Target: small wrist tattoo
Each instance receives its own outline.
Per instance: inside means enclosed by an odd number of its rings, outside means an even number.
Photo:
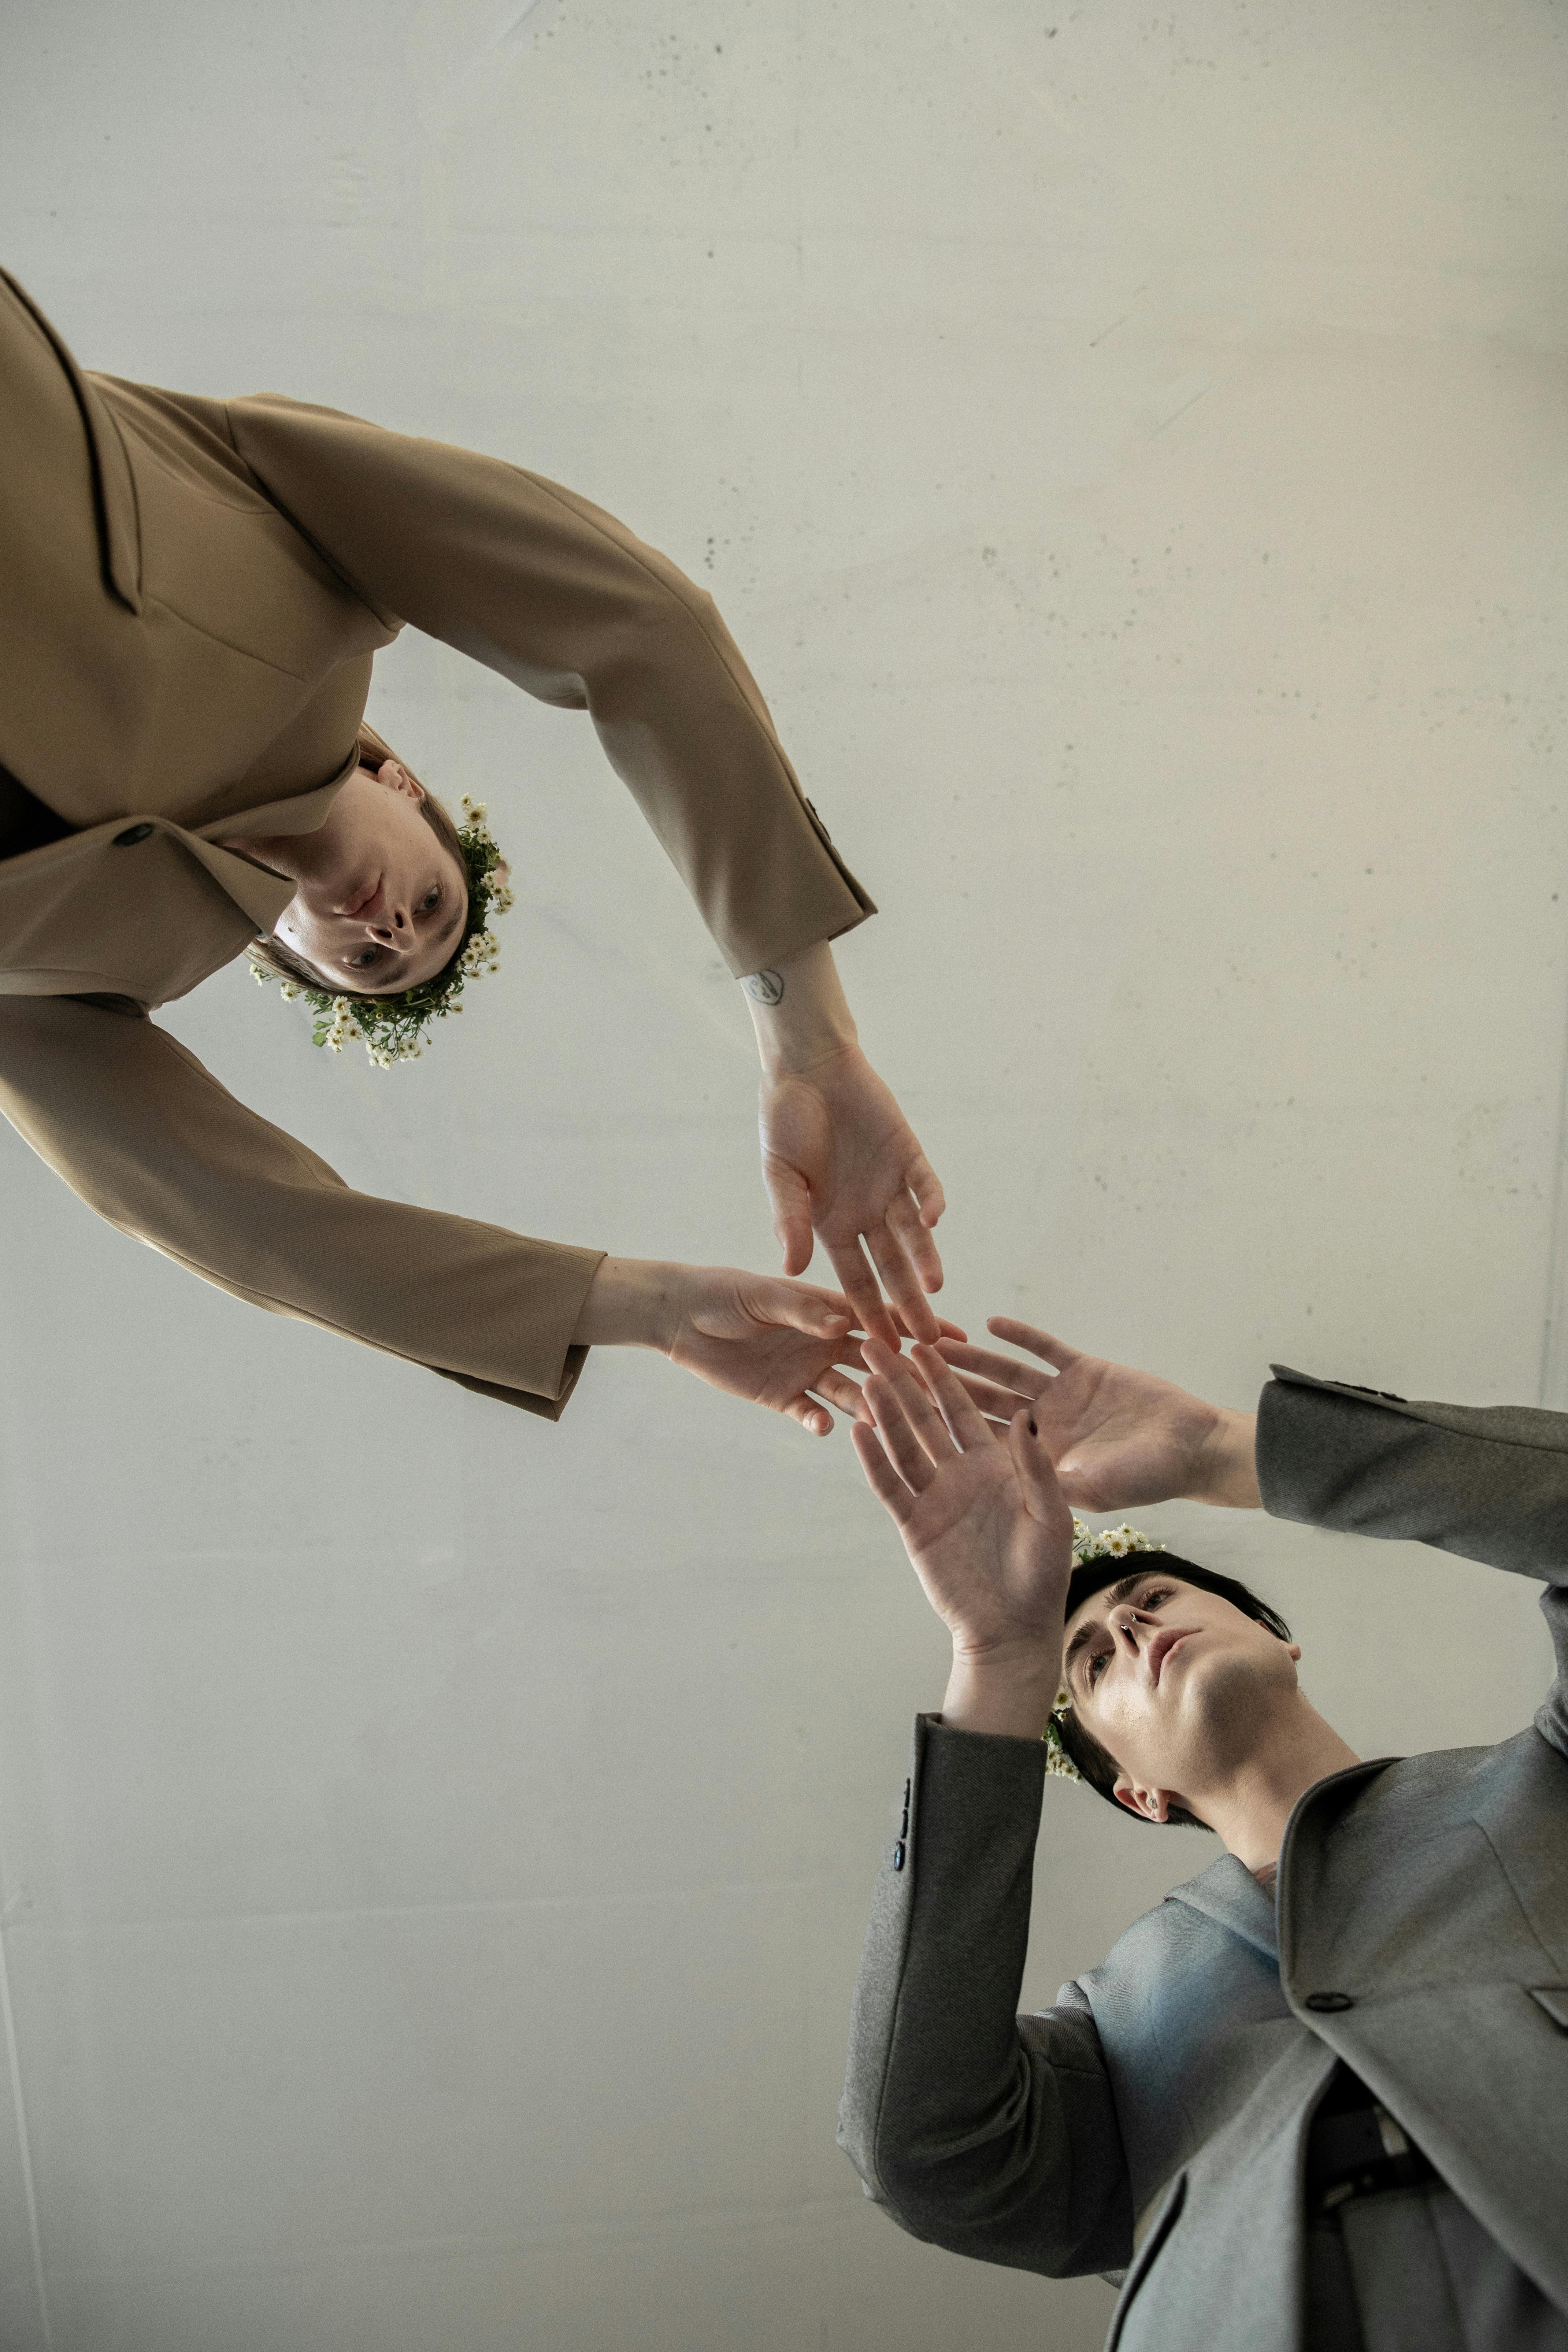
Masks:
[[[753,1001],[766,1006],[776,1006],[785,995],[785,984],[783,975],[775,970],[764,969],[743,977],[741,984]]]

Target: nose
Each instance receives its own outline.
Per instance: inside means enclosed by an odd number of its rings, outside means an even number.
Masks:
[[[1121,1638],[1124,1639],[1129,1648],[1135,1654],[1138,1649],[1138,1629],[1141,1622],[1137,1611],[1130,1610],[1117,1621],[1116,1631]]]
[[[413,947],[414,940],[410,909],[399,900],[384,901],[375,917],[367,926],[368,932],[377,942],[396,951],[406,952]]]

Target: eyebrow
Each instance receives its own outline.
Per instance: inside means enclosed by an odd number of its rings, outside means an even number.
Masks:
[[[1145,1567],[1121,1579],[1094,1598],[1101,1600],[1107,1607],[1114,1607],[1126,1601],[1149,1577],[1161,1574],[1160,1570]],[[1086,1620],[1068,1642],[1063,1659],[1063,1676],[1068,1679],[1074,1661],[1084,1645],[1091,1637],[1096,1629],[1095,1621]]]

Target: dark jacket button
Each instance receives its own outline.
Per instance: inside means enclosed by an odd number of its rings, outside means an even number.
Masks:
[[[902,1870],[904,1864],[906,1848],[901,1839],[893,1845],[891,1856],[891,1866],[896,1873]]]
[[[1354,2006],[1353,1997],[1339,1990],[1324,1990],[1305,1995],[1303,2005],[1309,2011],[1320,2013],[1332,2013],[1345,2011]]]
[[[152,824],[146,822],[132,825],[113,838],[113,845],[121,846],[135,845],[150,837],[155,829]]]

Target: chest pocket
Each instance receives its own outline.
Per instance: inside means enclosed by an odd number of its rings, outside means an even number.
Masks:
[[[198,467],[178,470],[133,436],[129,444],[141,520],[142,608],[153,603],[199,635],[310,685],[336,665],[386,642],[390,633],[325,565],[309,543],[265,498],[231,478],[216,485],[205,480]]]
[[[1380,1994],[1475,1979],[1481,1953],[1488,1977],[1528,1981],[1549,1975],[1553,1957],[1541,1943],[1484,1827],[1472,1817],[1407,1837],[1390,1838],[1387,1821],[1340,1823],[1328,1842],[1322,1894],[1303,1917],[1303,1931],[1292,1960],[1292,1982],[1309,1990],[1316,1983],[1346,1984],[1352,1992],[1375,1985]]]

